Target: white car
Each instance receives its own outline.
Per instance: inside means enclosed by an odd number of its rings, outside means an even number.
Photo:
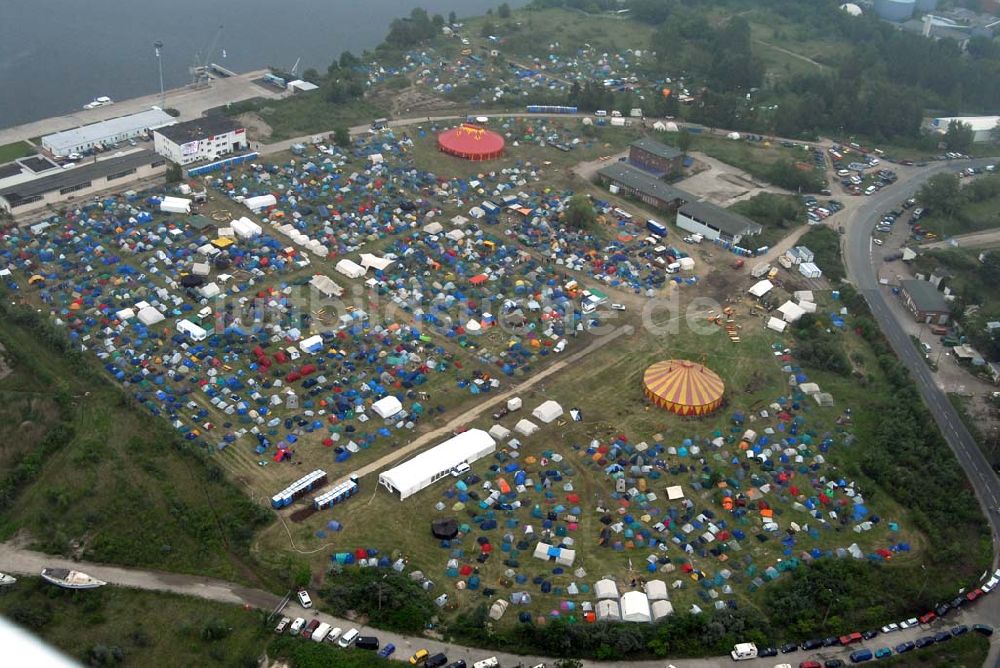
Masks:
[[[306,622],[304,618],[299,617],[294,620],[289,628],[289,634],[293,636],[298,636],[304,626]]]
[[[622,304],[618,303],[612,303],[611,305],[611,309],[613,310],[620,311],[624,311],[626,310],[626,306]]]
[[[886,634],[895,632],[901,629],[897,623],[891,623],[880,628],[881,633]]]
[[[882,239],[877,238],[873,238],[873,243],[876,245],[880,246],[884,243]]]
[[[327,641],[331,643],[336,643],[342,633],[342,629],[339,627],[334,627],[329,633],[326,638]]]
[[[279,634],[283,633],[291,622],[291,620],[287,617],[282,617],[281,619],[275,628],[275,633]]]
[[[919,625],[919,620],[915,617],[908,619],[899,623],[899,629],[907,629],[915,627]]]
[[[310,597],[308,593],[305,589],[301,589],[297,591],[297,596],[300,603],[304,608],[312,608],[312,602]]]
[[[469,473],[471,469],[470,465],[466,462],[463,462],[456,466],[450,471],[450,475],[454,477],[460,477]]]

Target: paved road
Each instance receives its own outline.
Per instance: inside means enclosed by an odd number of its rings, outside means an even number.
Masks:
[[[281,597],[272,593],[205,577],[132,569],[85,562],[77,562],[19,548],[9,544],[0,544],[0,572],[24,575],[37,575],[44,567],[65,567],[84,571],[113,585],[192,596],[223,603],[245,606],[271,611],[281,603]],[[521,665],[526,668],[544,662],[553,663],[550,658],[499,653],[416,637],[406,636],[356,624],[344,619],[302,608],[295,602],[290,602],[281,613],[291,618],[317,619],[345,630],[355,627],[364,635],[377,635],[383,645],[390,642],[398,648],[393,659],[404,661],[418,648],[427,648],[431,653],[444,652],[451,660],[464,659],[471,666],[474,661],[495,655],[504,668]],[[934,625],[915,628],[880,637],[865,644],[871,648],[893,645],[960,624],[995,621],[1000,617],[1000,593],[983,598],[975,606]],[[665,659],[652,661],[582,662],[586,668],[663,668],[670,665],[680,668],[717,668],[734,665],[728,657],[696,659]],[[807,659],[847,658],[848,650],[832,648],[815,652],[798,651],[780,657],[743,662],[739,664],[748,668],[770,668],[781,662],[796,664]],[[992,650],[1000,651],[1000,633],[992,641]],[[507,614],[517,614],[513,609]]]
[[[994,560],[1000,547],[1000,481],[947,397],[938,387],[929,368],[890,308],[888,289],[879,285],[872,257],[871,235],[881,213],[892,208],[902,200],[912,196],[927,179],[937,173],[956,171],[961,168],[982,166],[996,162],[996,158],[968,161],[935,163],[871,197],[857,209],[849,223],[845,240],[845,255],[848,277],[866,300],[873,314],[894,350],[909,370],[924,400],[971,483],[992,531]],[[1000,666],[1000,646],[994,643],[985,666]],[[998,614],[992,618],[994,622],[1000,618]]]

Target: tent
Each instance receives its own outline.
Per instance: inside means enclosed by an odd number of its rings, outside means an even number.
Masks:
[[[803,302],[814,302],[816,301],[812,290],[796,290],[793,294],[795,301],[801,304]]]
[[[218,296],[222,291],[216,283],[212,282],[201,287],[198,291],[203,298],[210,299]]]
[[[748,291],[750,295],[757,298],[761,298],[773,289],[774,285],[770,280],[764,279],[754,284]]]
[[[808,278],[819,278],[822,276],[822,272],[816,264],[812,262],[804,262],[799,265],[799,272],[804,276]]]
[[[162,313],[152,306],[147,306],[139,309],[137,316],[140,322],[148,327],[163,321],[164,317]]]
[[[469,429],[436,446],[425,451],[405,462],[383,472],[379,476],[379,481],[389,492],[398,492],[402,501],[438,480],[449,471],[461,463],[470,463],[496,451],[496,442],[482,429]]]
[[[629,591],[622,595],[620,602],[621,620],[628,622],[647,623],[652,621],[652,617],[648,600],[645,594],[639,591]]]
[[[559,548],[559,554],[556,558],[556,563],[562,566],[571,567],[575,560],[575,550],[564,548]]]
[[[703,416],[721,407],[725,390],[725,384],[717,374],[706,366],[686,360],[671,359],[655,363],[646,369],[643,379],[644,392],[647,398],[660,407],[683,416]]]
[[[530,436],[538,431],[539,427],[528,419],[522,419],[514,426],[514,431],[524,436]]]
[[[335,269],[341,274],[350,278],[359,278],[365,275],[366,271],[365,268],[347,258],[343,258],[336,264]]]
[[[549,557],[549,553],[553,548],[553,546],[544,542],[539,542],[534,549],[533,556],[538,559],[545,560],[547,561]]]
[[[262,230],[261,226],[246,217],[241,217],[240,219],[231,221],[230,226],[237,237],[244,240],[253,238],[262,235]]]
[[[244,205],[252,211],[257,212],[267,208],[275,206],[277,203],[275,196],[271,194],[247,198],[243,201]]]
[[[323,340],[321,335],[317,334],[304,339],[299,342],[299,347],[304,353],[311,354],[319,353],[323,346]]]
[[[800,306],[791,301],[786,301],[776,310],[781,314],[784,321],[788,323],[794,323],[798,321],[805,312]]]
[[[679,485],[667,487],[666,492],[667,492],[668,500],[676,500],[684,498],[684,494],[681,486]]]
[[[428,224],[424,226],[423,231],[429,234],[440,234],[443,230],[443,226],[439,223],[435,221]]]
[[[488,431],[491,437],[498,441],[505,441],[511,434],[510,430],[500,424],[494,424]]]
[[[767,324],[768,329],[781,333],[785,331],[788,323],[778,318],[774,317],[770,317]]]
[[[402,410],[402,404],[395,396],[389,395],[375,402],[372,406],[372,410],[381,418],[386,419],[393,417]]]
[[[169,196],[165,196],[160,203],[160,211],[167,213],[175,213],[190,214],[191,200],[183,198]]]
[[[361,266],[367,269],[372,268],[376,270],[384,270],[390,266],[394,261],[383,257],[379,257],[373,254],[367,253],[362,253],[360,257],[361,261]]]
[[[666,600],[657,600],[651,602],[651,612],[653,621],[657,621],[667,616],[671,615],[674,611],[672,603]]]
[[[327,276],[318,274],[310,279],[309,284],[327,298],[343,296],[344,289]]]
[[[594,591],[595,595],[598,600],[612,599],[617,600],[619,596],[616,583],[612,580],[606,578],[600,580],[595,583]]]
[[[458,523],[456,519],[452,518],[443,518],[432,521],[431,530],[434,537],[440,540],[450,540],[455,538],[458,534]]]
[[[596,616],[599,621],[621,621],[621,616],[617,600],[599,600],[595,608]]]
[[[548,400],[535,408],[532,414],[533,417],[546,424],[550,423],[564,414],[563,408],[556,402],[552,400]]]
[[[668,591],[665,582],[661,580],[650,580],[645,585],[645,590],[648,600],[653,601],[664,600],[668,598]]]
[[[489,612],[490,618],[496,621],[500,620],[509,606],[509,602],[504,599],[497,599],[491,606]]]

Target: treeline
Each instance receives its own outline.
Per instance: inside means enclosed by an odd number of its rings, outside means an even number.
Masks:
[[[373,625],[386,629],[406,634],[420,634],[434,615],[436,608],[430,595],[415,582],[393,570],[351,567],[337,570],[326,578],[326,587],[319,592],[333,614],[344,616],[351,610],[366,614]]]

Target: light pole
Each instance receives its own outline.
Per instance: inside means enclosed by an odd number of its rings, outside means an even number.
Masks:
[[[161,109],[165,109],[165,97],[162,66],[161,51],[163,45],[162,41],[156,40],[153,45],[158,64],[160,91],[160,105]]]

